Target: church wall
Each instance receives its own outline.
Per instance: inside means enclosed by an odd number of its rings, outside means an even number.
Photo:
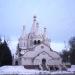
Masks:
[[[42,64],[42,59],[46,59],[46,64],[49,64],[48,61],[49,60],[53,59],[47,55],[47,54],[43,52],[44,53],[42,53],[38,56],[36,57],[34,61],[34,65],[37,65]]]
[[[42,63],[42,59],[46,59],[46,64],[49,65],[57,65],[61,64],[61,60],[59,59],[54,59],[48,55],[44,52],[42,53],[38,56],[36,57],[34,61],[34,65],[38,65]]]
[[[20,38],[19,41],[19,47],[22,49],[26,49],[27,47],[27,39],[25,38]]]
[[[25,65],[38,65],[42,63],[42,59],[45,58],[48,65],[54,65],[55,64],[56,65],[61,64],[61,60],[57,60],[61,58],[57,56],[59,56],[56,52],[50,51],[50,48],[42,44],[38,46],[32,51],[27,52],[23,57],[24,57],[22,60],[22,64]],[[35,59],[34,60],[34,64],[32,63],[32,59],[29,59],[32,57],[33,59],[33,55]],[[45,48],[40,48],[43,46]]]
[[[57,59],[51,59],[53,60],[48,60],[48,64],[51,65],[60,65],[62,63],[60,59],[59,60]]]
[[[22,58],[21,63],[23,65],[33,65],[32,60],[31,58]]]
[[[34,40],[38,41],[38,40],[42,41],[42,38],[39,38],[37,37],[33,39],[34,42]]]
[[[44,45],[45,44],[41,44],[35,48],[35,53],[39,53],[45,51],[46,52],[51,56],[56,58],[60,58],[60,57],[56,52],[52,51],[51,51],[49,47]]]
[[[38,52],[43,52],[41,51],[49,52],[50,50],[50,48],[42,44],[39,45],[34,49]]]

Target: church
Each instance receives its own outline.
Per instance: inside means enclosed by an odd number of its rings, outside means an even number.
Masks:
[[[16,63],[18,63],[18,65],[24,65],[25,68],[29,68],[29,69],[33,68],[38,69],[45,69],[43,70],[47,69],[46,70],[52,67],[52,66],[56,66],[57,67],[61,65],[62,65],[62,60],[60,56],[57,52],[52,50],[50,46],[50,41],[48,37],[47,36],[46,32],[46,28],[44,28],[43,33],[40,33],[39,27],[39,23],[37,21],[36,16],[33,16],[33,21],[32,25],[31,30],[27,35],[26,33],[25,26],[23,26],[23,29],[22,34],[19,39],[18,42],[18,48],[16,54]],[[44,68],[43,66],[44,64]]]

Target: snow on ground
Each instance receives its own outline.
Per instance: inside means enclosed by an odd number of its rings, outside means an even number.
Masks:
[[[74,72],[64,71],[54,71],[56,72],[51,72],[51,75],[53,75],[57,74],[55,75],[60,74],[61,75],[62,74],[63,75],[68,74],[66,75],[70,74],[71,75],[71,74],[75,75]]]
[[[68,71],[73,72],[75,72],[75,65],[72,65],[71,68],[68,68]]]
[[[33,70],[26,69],[22,66],[4,66],[0,68],[0,74],[28,74],[26,75],[31,74],[35,74],[33,75],[38,74],[50,74],[50,72],[49,71],[45,71]]]
[[[48,71],[36,70],[30,69],[26,69],[22,66],[2,66],[4,67],[0,67],[0,75],[4,74],[2,75],[7,74],[16,74],[20,75],[18,74],[31,75],[41,75],[39,74],[44,75],[50,75],[48,74],[53,75],[63,75],[61,74],[66,75],[66,74],[69,75],[75,75],[75,72],[71,71],[54,71],[52,72]],[[75,71],[75,68],[74,69]]]

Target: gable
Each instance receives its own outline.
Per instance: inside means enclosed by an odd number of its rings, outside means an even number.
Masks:
[[[41,44],[35,48],[35,52],[36,51],[39,53],[44,51],[48,53],[49,55],[54,57],[55,58],[59,58],[60,56],[57,52],[50,50],[52,49],[44,44]]]
[[[40,58],[38,57],[43,58],[48,58],[49,56],[49,59],[53,59],[53,57],[48,54],[48,53],[44,51],[42,52],[41,52],[34,57],[35,60],[37,57]]]
[[[50,51],[50,47],[49,47],[44,44],[41,44],[37,46],[34,48],[34,50],[40,52],[45,51],[47,51],[45,50]]]
[[[50,54],[48,55],[51,56],[54,58],[60,58],[60,56],[58,55],[59,54],[51,50],[50,49],[49,47],[43,44],[41,44],[37,46],[34,48],[34,50],[26,52],[23,57],[28,57],[33,58],[37,56],[39,54],[43,52]]]

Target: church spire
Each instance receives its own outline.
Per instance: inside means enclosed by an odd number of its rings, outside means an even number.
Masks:
[[[48,38],[47,37],[46,28],[45,26],[43,34],[44,39]]]
[[[35,33],[36,31],[36,16],[33,16],[33,20],[32,29],[32,33]]]
[[[37,21],[36,26],[36,33],[38,34],[39,27],[39,23]]]
[[[25,25],[23,25],[23,28],[22,35],[25,35],[26,33],[25,29]]]
[[[46,26],[44,29],[44,36],[46,36]]]

